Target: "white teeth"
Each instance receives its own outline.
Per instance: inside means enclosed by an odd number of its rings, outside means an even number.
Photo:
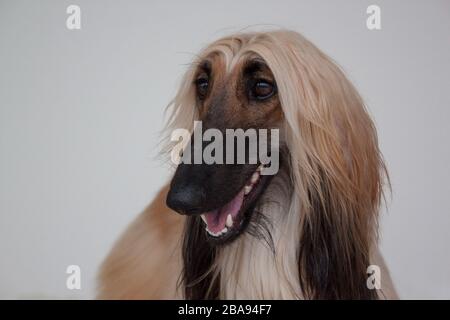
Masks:
[[[233,220],[231,214],[228,214],[226,221],[226,226],[230,228],[230,226],[231,228],[233,224]]]
[[[207,228],[206,229],[206,230],[210,235],[214,237],[218,237],[224,234],[228,231],[228,228],[226,227],[217,233],[215,233],[211,231]]]
[[[244,188],[244,193],[245,195],[249,194],[252,189],[252,186],[250,186],[246,185]]]
[[[253,183],[253,184],[257,182],[259,178],[259,174],[258,172],[254,172],[251,178],[251,183]]]
[[[207,224],[207,222],[206,218],[204,214],[201,214],[201,217],[205,224]]]

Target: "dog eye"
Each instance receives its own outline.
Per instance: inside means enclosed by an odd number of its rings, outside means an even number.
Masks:
[[[269,98],[274,94],[275,90],[275,86],[271,83],[265,80],[257,80],[251,90],[250,94],[252,98],[254,98],[258,100],[264,100]]]
[[[198,78],[195,82],[197,90],[197,93],[200,99],[203,99],[206,95],[208,91],[209,83],[209,82],[208,78],[204,77],[200,77],[202,78]]]

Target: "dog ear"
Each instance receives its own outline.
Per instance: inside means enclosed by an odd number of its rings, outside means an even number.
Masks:
[[[298,258],[299,264],[299,273],[301,287],[306,298],[317,299],[377,299],[376,292],[367,288],[366,283],[367,276],[366,269],[370,265],[369,258],[370,242],[367,238],[367,227],[361,228],[360,224],[367,221],[357,221],[361,212],[354,211],[348,212],[349,208],[339,208],[332,202],[335,196],[333,182],[324,175],[321,182],[321,196],[318,192],[310,191],[309,198],[312,207],[308,216],[304,219],[301,233]]]
[[[349,87],[341,93],[341,97],[326,97],[327,101],[343,101],[345,106],[329,102],[328,121],[324,116],[320,125],[310,124],[311,139],[306,143],[310,152],[307,156],[309,167],[305,186],[306,192],[303,200],[299,254],[299,268],[301,285],[308,297],[323,299],[363,299],[376,298],[376,292],[367,288],[366,284],[367,276],[366,271],[369,264],[370,250],[377,237],[379,207],[383,193],[383,179],[387,174],[378,146],[375,128],[364,108],[361,99],[356,95],[346,96],[353,88]],[[342,117],[342,113],[347,113],[348,117]]]
[[[305,121],[301,126],[309,128],[305,140],[307,165],[305,171],[301,166],[296,169],[307,173],[300,179],[307,181],[304,185],[305,195],[302,200],[302,208],[301,231],[298,260],[301,286],[306,297],[318,299],[371,299],[377,297],[376,291],[368,289],[366,285],[367,277],[366,271],[369,264],[370,250],[377,237],[379,207],[383,193],[383,180],[387,173],[379,150],[375,128],[358,94],[345,77],[339,73],[340,84],[321,84],[322,89],[315,92],[323,96],[316,99],[315,111],[321,115],[312,122]]]
[[[299,201],[300,223],[300,241],[298,251],[299,276],[301,288],[306,298],[329,299],[363,299],[376,298],[376,292],[369,290],[366,285],[367,276],[366,271],[369,264],[370,250],[377,237],[377,222],[379,207],[383,194],[383,183],[387,173],[378,145],[376,130],[359,94],[338,66],[315,46],[300,35],[288,32],[279,34],[276,40],[279,45],[261,53],[274,74],[279,89],[278,93],[283,111],[286,127],[284,136],[290,153],[290,168],[295,195]]]

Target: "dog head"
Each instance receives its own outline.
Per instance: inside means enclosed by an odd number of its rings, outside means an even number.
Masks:
[[[337,65],[310,42],[297,33],[289,31],[276,31],[259,33],[238,34],[216,41],[202,51],[183,79],[181,88],[171,105],[172,111],[167,130],[186,128],[190,134],[195,135],[194,121],[202,121],[201,132],[212,128],[222,133],[229,129],[279,129],[280,167],[290,173],[286,184],[293,190],[289,206],[298,219],[293,220],[299,233],[291,238],[299,240],[296,250],[299,278],[304,296],[316,298],[366,298],[374,295],[366,289],[365,279],[371,245],[376,237],[378,209],[382,196],[383,181],[387,174],[378,146],[376,130],[358,93]],[[237,238],[246,230],[246,225],[266,188],[270,188],[270,175],[261,175],[261,154],[244,147],[245,158],[257,160],[240,164],[214,163],[210,164],[180,163],[176,169],[167,199],[167,205],[179,213],[189,215],[185,237],[185,281],[198,283],[187,291],[190,297],[204,298],[208,278],[204,276],[211,268],[217,246],[201,247],[205,243],[222,244]],[[210,145],[203,140],[196,146],[185,146],[183,152],[191,160],[199,149],[202,153]],[[226,146],[216,159],[224,158],[235,148]]]

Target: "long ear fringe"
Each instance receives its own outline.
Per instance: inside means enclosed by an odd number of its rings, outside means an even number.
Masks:
[[[164,113],[166,119],[165,122],[165,126],[161,133],[161,138],[159,142],[160,151],[159,155],[165,162],[169,162],[171,152],[177,141],[171,141],[171,135],[174,130],[179,129],[186,129],[192,132],[193,130],[194,121],[198,118],[198,114],[196,104],[195,93],[192,86],[195,62],[194,62],[189,67],[182,79],[180,87],[176,96],[167,106]]]
[[[376,292],[368,289],[366,285],[366,270],[369,265],[369,255],[370,245],[367,240],[367,235],[361,232],[357,222],[350,218],[346,219],[338,216],[346,213],[339,211],[331,201],[333,197],[331,193],[333,188],[328,179],[323,177],[321,185],[321,196],[314,192],[309,193],[309,200],[312,205],[311,212],[303,221],[299,250],[299,272],[300,284],[305,298],[314,299],[376,299]],[[325,201],[321,200],[321,197],[325,197]]]
[[[376,131],[360,96],[338,66],[328,57],[302,36],[293,32],[275,32],[263,37],[259,44],[254,46],[254,51],[263,57],[273,72],[279,89],[279,95],[286,122],[286,138],[290,154],[290,163],[295,195],[299,197],[301,220],[298,253],[300,284],[305,298],[322,299],[376,299],[376,293],[368,289],[366,284],[371,246],[377,239],[378,215],[384,184],[388,176],[378,145]]]

